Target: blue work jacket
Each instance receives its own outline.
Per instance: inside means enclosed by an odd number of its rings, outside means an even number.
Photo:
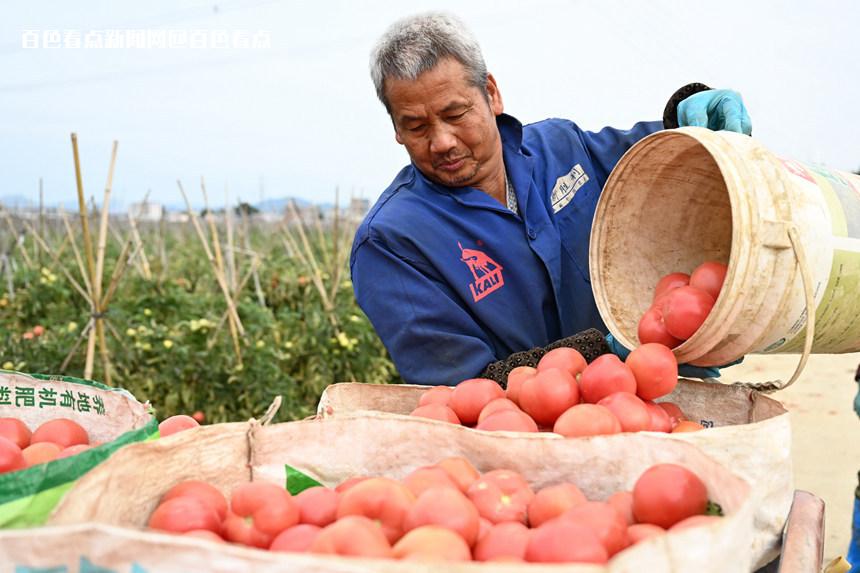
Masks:
[[[597,201],[608,175],[623,153],[641,138],[662,128],[662,122],[640,122],[628,131],[606,128],[598,132],[585,131],[569,120],[550,119],[526,126],[505,113],[496,118],[502,141],[505,168],[516,195],[519,213],[514,213],[487,194],[473,187],[451,188],[430,181],[412,164],[404,168],[380,197],[356,232],[350,263],[356,299],[388,349],[401,376],[408,384],[451,385],[480,374],[489,363],[508,357],[512,353],[541,346],[592,327],[606,331],[594,301],[589,278],[588,256],[590,231]]]

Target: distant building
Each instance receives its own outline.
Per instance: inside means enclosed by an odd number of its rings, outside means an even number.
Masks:
[[[186,223],[190,221],[190,217],[186,212],[178,211],[168,211],[166,214],[166,221],[169,223]]]
[[[137,221],[157,221],[161,219],[165,211],[164,207],[160,203],[144,202],[136,202],[129,205],[128,213],[134,217]]]

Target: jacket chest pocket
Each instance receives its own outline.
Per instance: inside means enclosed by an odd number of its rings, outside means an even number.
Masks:
[[[563,251],[572,259],[577,269],[584,279],[590,282],[588,263],[589,256],[589,241],[593,218],[599,196],[599,189],[595,181],[585,181],[565,205],[554,214],[555,221],[559,234]]]

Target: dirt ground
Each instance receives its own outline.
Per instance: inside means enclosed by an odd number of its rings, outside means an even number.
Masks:
[[[854,494],[860,469],[860,421],[851,406],[858,386],[853,379],[860,360],[860,353],[841,355],[816,355],[811,357],[801,377],[789,388],[771,395],[782,403],[790,413],[793,441],[792,448],[796,489],[808,490],[825,501],[826,524],[825,562],[836,555],[845,555],[849,543]],[[742,364],[722,370],[722,380],[728,382],[740,381],[753,382],[777,379],[787,380],[791,376],[800,356],[795,355],[779,355],[763,356],[749,355]]]

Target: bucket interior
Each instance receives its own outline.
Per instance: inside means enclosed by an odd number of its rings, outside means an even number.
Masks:
[[[609,330],[627,347],[639,346],[637,331],[639,319],[651,305],[655,286],[661,277],[674,272],[690,273],[702,262],[712,260],[728,264],[732,246],[732,211],[729,193],[718,165],[705,146],[691,136],[680,132],[660,132],[638,144],[625,155],[607,182],[595,220],[592,241],[592,279],[599,310]]]

